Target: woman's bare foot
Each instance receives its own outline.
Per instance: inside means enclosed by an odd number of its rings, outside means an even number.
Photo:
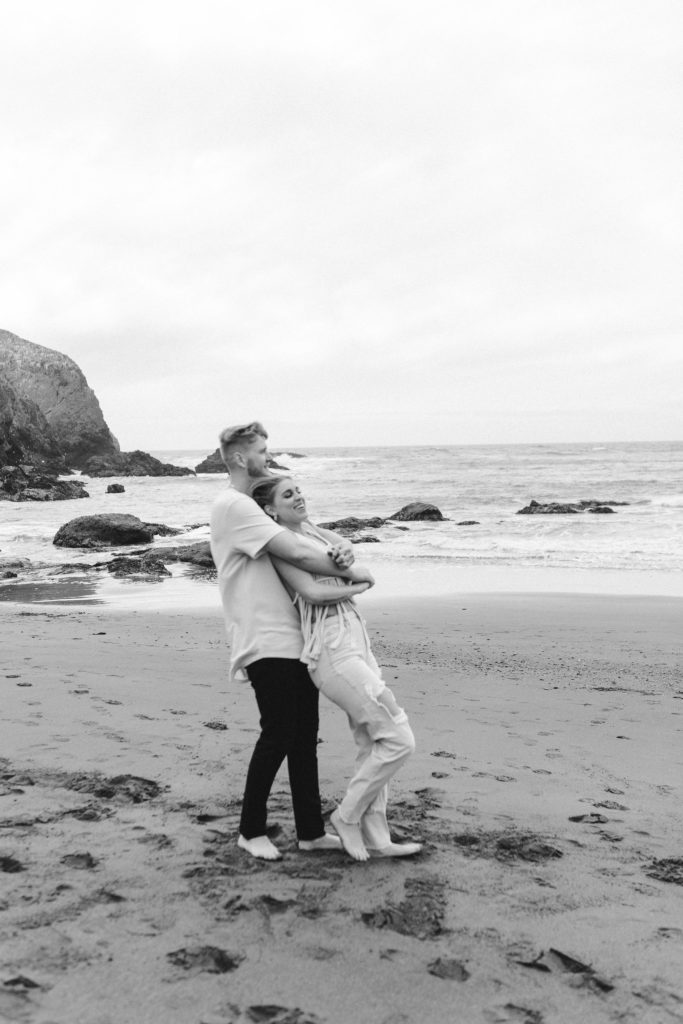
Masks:
[[[392,842],[386,846],[379,848],[367,847],[370,857],[401,857],[412,856],[420,852],[422,848],[422,844],[412,842],[400,843],[400,844]]]
[[[266,835],[255,837],[251,839],[246,839],[240,835],[238,839],[238,846],[252,855],[253,857],[268,860],[278,860],[283,856]]]
[[[358,861],[365,861],[369,859],[369,854],[363,842],[359,824],[350,824],[343,821],[340,816],[338,808],[330,815],[330,822],[337,833],[347,853],[354,859]]]
[[[299,840],[298,845],[299,849],[304,852],[337,851],[341,850],[342,844],[338,836],[326,832],[321,836],[312,840]]]

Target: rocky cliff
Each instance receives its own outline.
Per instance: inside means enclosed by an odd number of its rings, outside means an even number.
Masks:
[[[37,461],[41,463],[46,461],[53,465],[56,472],[62,472],[66,469],[58,442],[44,415],[36,403],[20,396],[12,386],[0,376],[0,465]]]
[[[17,455],[36,452],[40,454],[39,437],[44,435],[46,445],[52,449],[53,444],[69,465],[80,467],[89,456],[118,453],[120,446],[106,424],[97,399],[77,364],[66,355],[28,341],[4,330],[0,330],[0,387],[5,393],[4,399],[0,399],[0,448],[17,449]],[[13,428],[9,431],[6,424],[8,407]],[[16,438],[25,438],[20,445]],[[1,417],[5,408],[5,422]]]

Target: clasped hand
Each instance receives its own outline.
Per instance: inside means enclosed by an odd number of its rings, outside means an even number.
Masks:
[[[355,557],[352,546],[350,542],[341,542],[331,546],[328,550],[328,553],[335,563],[341,569],[347,569],[351,567],[355,561]]]

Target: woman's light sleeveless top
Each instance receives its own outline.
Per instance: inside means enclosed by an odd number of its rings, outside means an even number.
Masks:
[[[360,624],[366,644],[369,649],[369,641],[363,620],[352,598],[348,598],[332,605],[314,605],[298,594],[294,594],[293,602],[300,615],[304,644],[300,660],[310,667],[315,667],[319,659],[322,648],[326,644],[333,650],[338,648],[349,634],[352,622]],[[339,577],[314,575],[316,581],[332,586],[344,588],[344,583]],[[306,535],[327,547],[328,543],[310,524],[306,524]],[[327,626],[337,625],[334,634]]]

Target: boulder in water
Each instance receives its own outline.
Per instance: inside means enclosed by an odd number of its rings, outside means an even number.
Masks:
[[[417,501],[408,504],[404,506],[396,513],[387,517],[392,520],[403,521],[444,521],[444,517],[437,507],[428,503]]]
[[[111,513],[79,517],[61,526],[53,539],[54,545],[64,547],[101,548],[111,546],[143,544],[149,544],[156,535],[172,528],[154,524],[145,523],[133,515]]]

